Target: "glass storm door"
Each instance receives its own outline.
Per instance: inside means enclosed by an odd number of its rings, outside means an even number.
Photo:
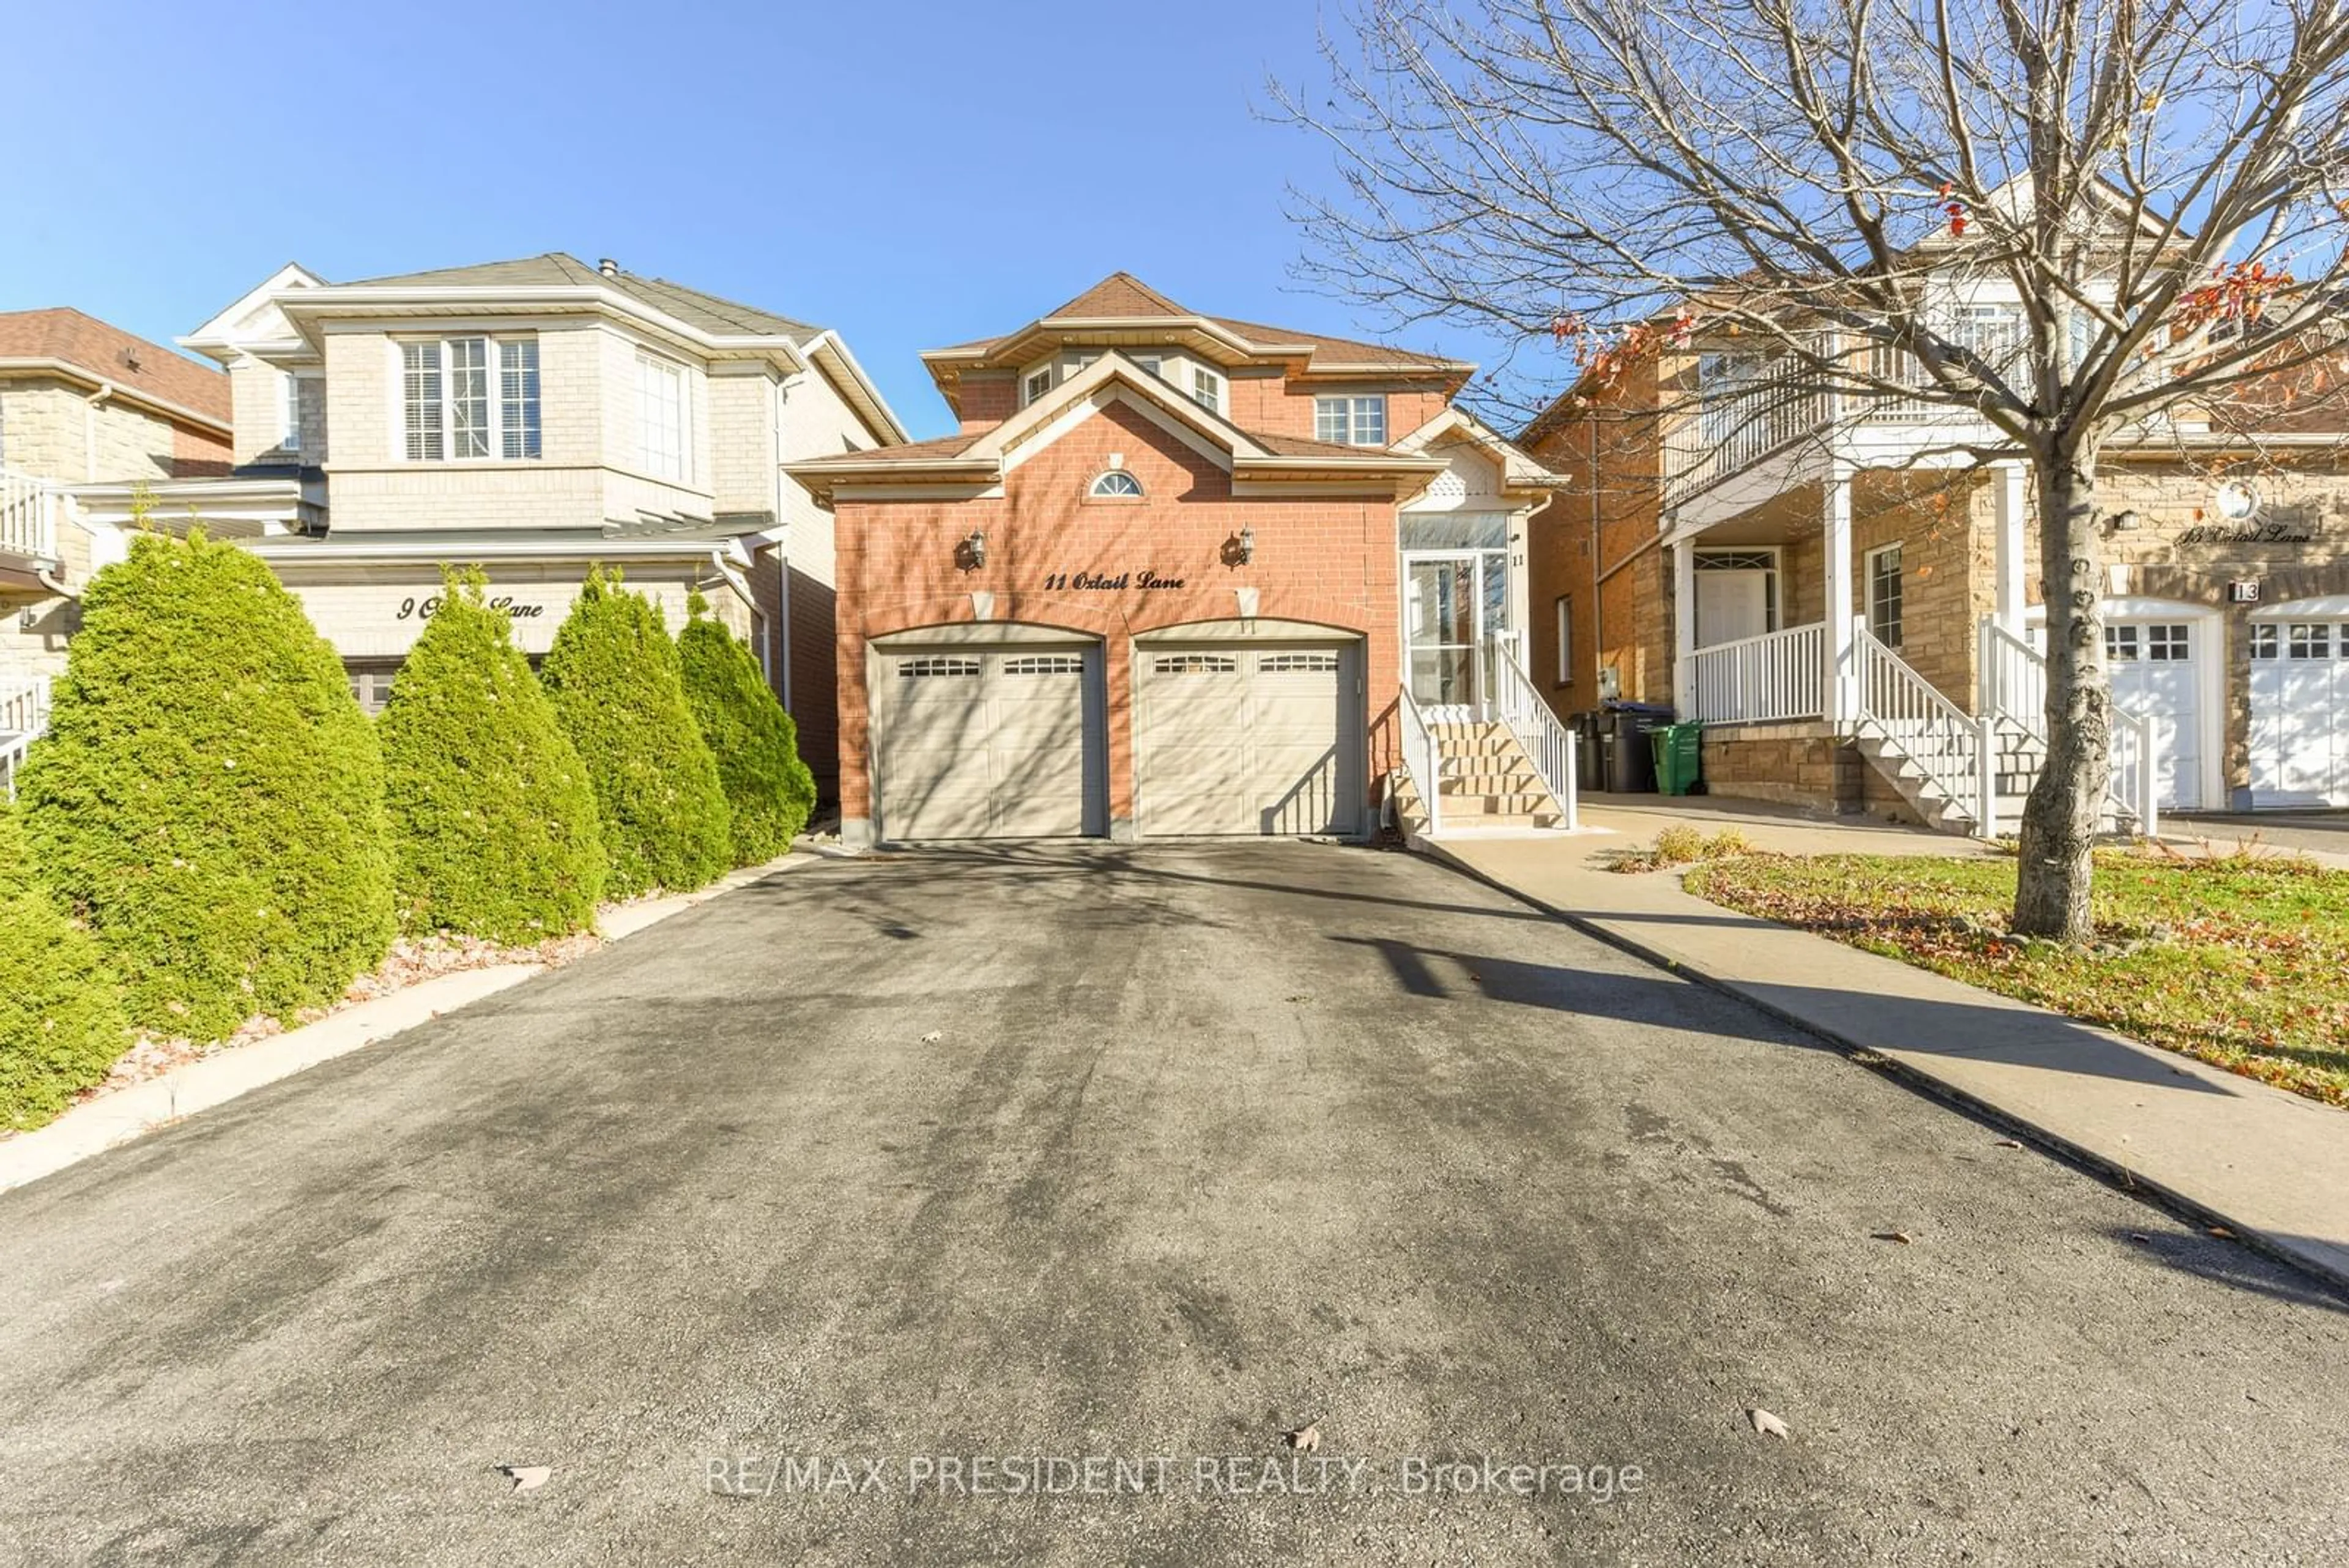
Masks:
[[[1481,718],[1493,688],[1495,643],[1507,635],[1507,584],[1505,550],[1415,554],[1404,557],[1406,652],[1411,693],[1431,722],[1464,722]]]

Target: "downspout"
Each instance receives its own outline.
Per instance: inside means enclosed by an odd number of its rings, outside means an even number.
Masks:
[[[791,531],[784,509],[789,482],[781,467],[784,403],[789,394],[790,379],[776,382],[771,401],[771,456],[774,465],[774,515],[776,527],[782,536],[776,543],[778,615],[771,634],[775,639],[772,662],[781,674],[781,699],[786,712],[794,712],[792,679],[790,545]]]
[[[1588,427],[1588,467],[1590,489],[1588,552],[1591,570],[1591,635],[1593,653],[1593,683],[1590,694],[1594,701],[1599,701],[1604,647],[1600,565],[1602,537],[1599,495],[1598,425],[1595,410]]]
[[[96,418],[98,408],[115,395],[117,389],[110,380],[100,380],[96,389],[85,397],[85,482],[96,482],[100,477],[98,472]]]

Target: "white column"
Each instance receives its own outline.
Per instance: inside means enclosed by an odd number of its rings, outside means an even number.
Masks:
[[[1995,616],[2000,627],[2017,638],[2023,636],[2024,600],[2023,597],[2026,504],[2024,465],[2016,462],[1995,466]]]
[[[1851,524],[1851,466],[1841,459],[1830,462],[1824,485],[1823,548],[1825,562],[1826,643],[1829,663],[1826,694],[1826,719],[1832,723],[1848,722],[1857,717],[1858,701],[1854,654],[1855,575]]]
[[[1674,621],[1673,702],[1676,719],[1685,722],[1695,718],[1695,574],[1692,535],[1672,545],[1673,563]]]

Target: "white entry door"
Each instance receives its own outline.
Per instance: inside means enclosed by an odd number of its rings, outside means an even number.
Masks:
[[[1698,552],[1695,557],[1695,646],[1709,647],[1766,634],[1771,628],[1775,558],[1765,550]]]
[[[2202,807],[2203,764],[2202,660],[2218,657],[2217,649],[2203,649],[2204,628],[2190,620],[2149,618],[2108,620],[2105,638],[2114,703],[2154,721],[2156,748],[2162,761],[2162,782],[2157,804],[2165,808],[2191,810]]]
[[[2294,614],[2280,606],[2278,619],[2257,622],[2251,628],[2250,707],[2250,782],[2253,809],[2349,806],[2349,617]]]
[[[1137,650],[1135,739],[1138,826],[1145,836],[1351,836],[1361,829],[1363,761],[1352,643],[1261,647],[1228,641],[1191,646],[1147,645]]]
[[[963,647],[886,653],[879,660],[874,711],[879,834],[886,840],[1077,836],[1094,830],[1089,775],[1096,771],[1092,691],[1099,654],[1090,648],[1015,648]]]

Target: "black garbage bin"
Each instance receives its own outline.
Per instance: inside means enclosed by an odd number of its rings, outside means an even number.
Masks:
[[[1607,777],[1602,753],[1602,716],[1595,711],[1585,711],[1569,715],[1568,723],[1577,739],[1577,787],[1585,792],[1603,790]]]
[[[1608,704],[1602,718],[1607,730],[1605,788],[1615,793],[1655,793],[1657,784],[1651,732],[1671,723],[1674,712],[1669,705],[1619,701]]]

